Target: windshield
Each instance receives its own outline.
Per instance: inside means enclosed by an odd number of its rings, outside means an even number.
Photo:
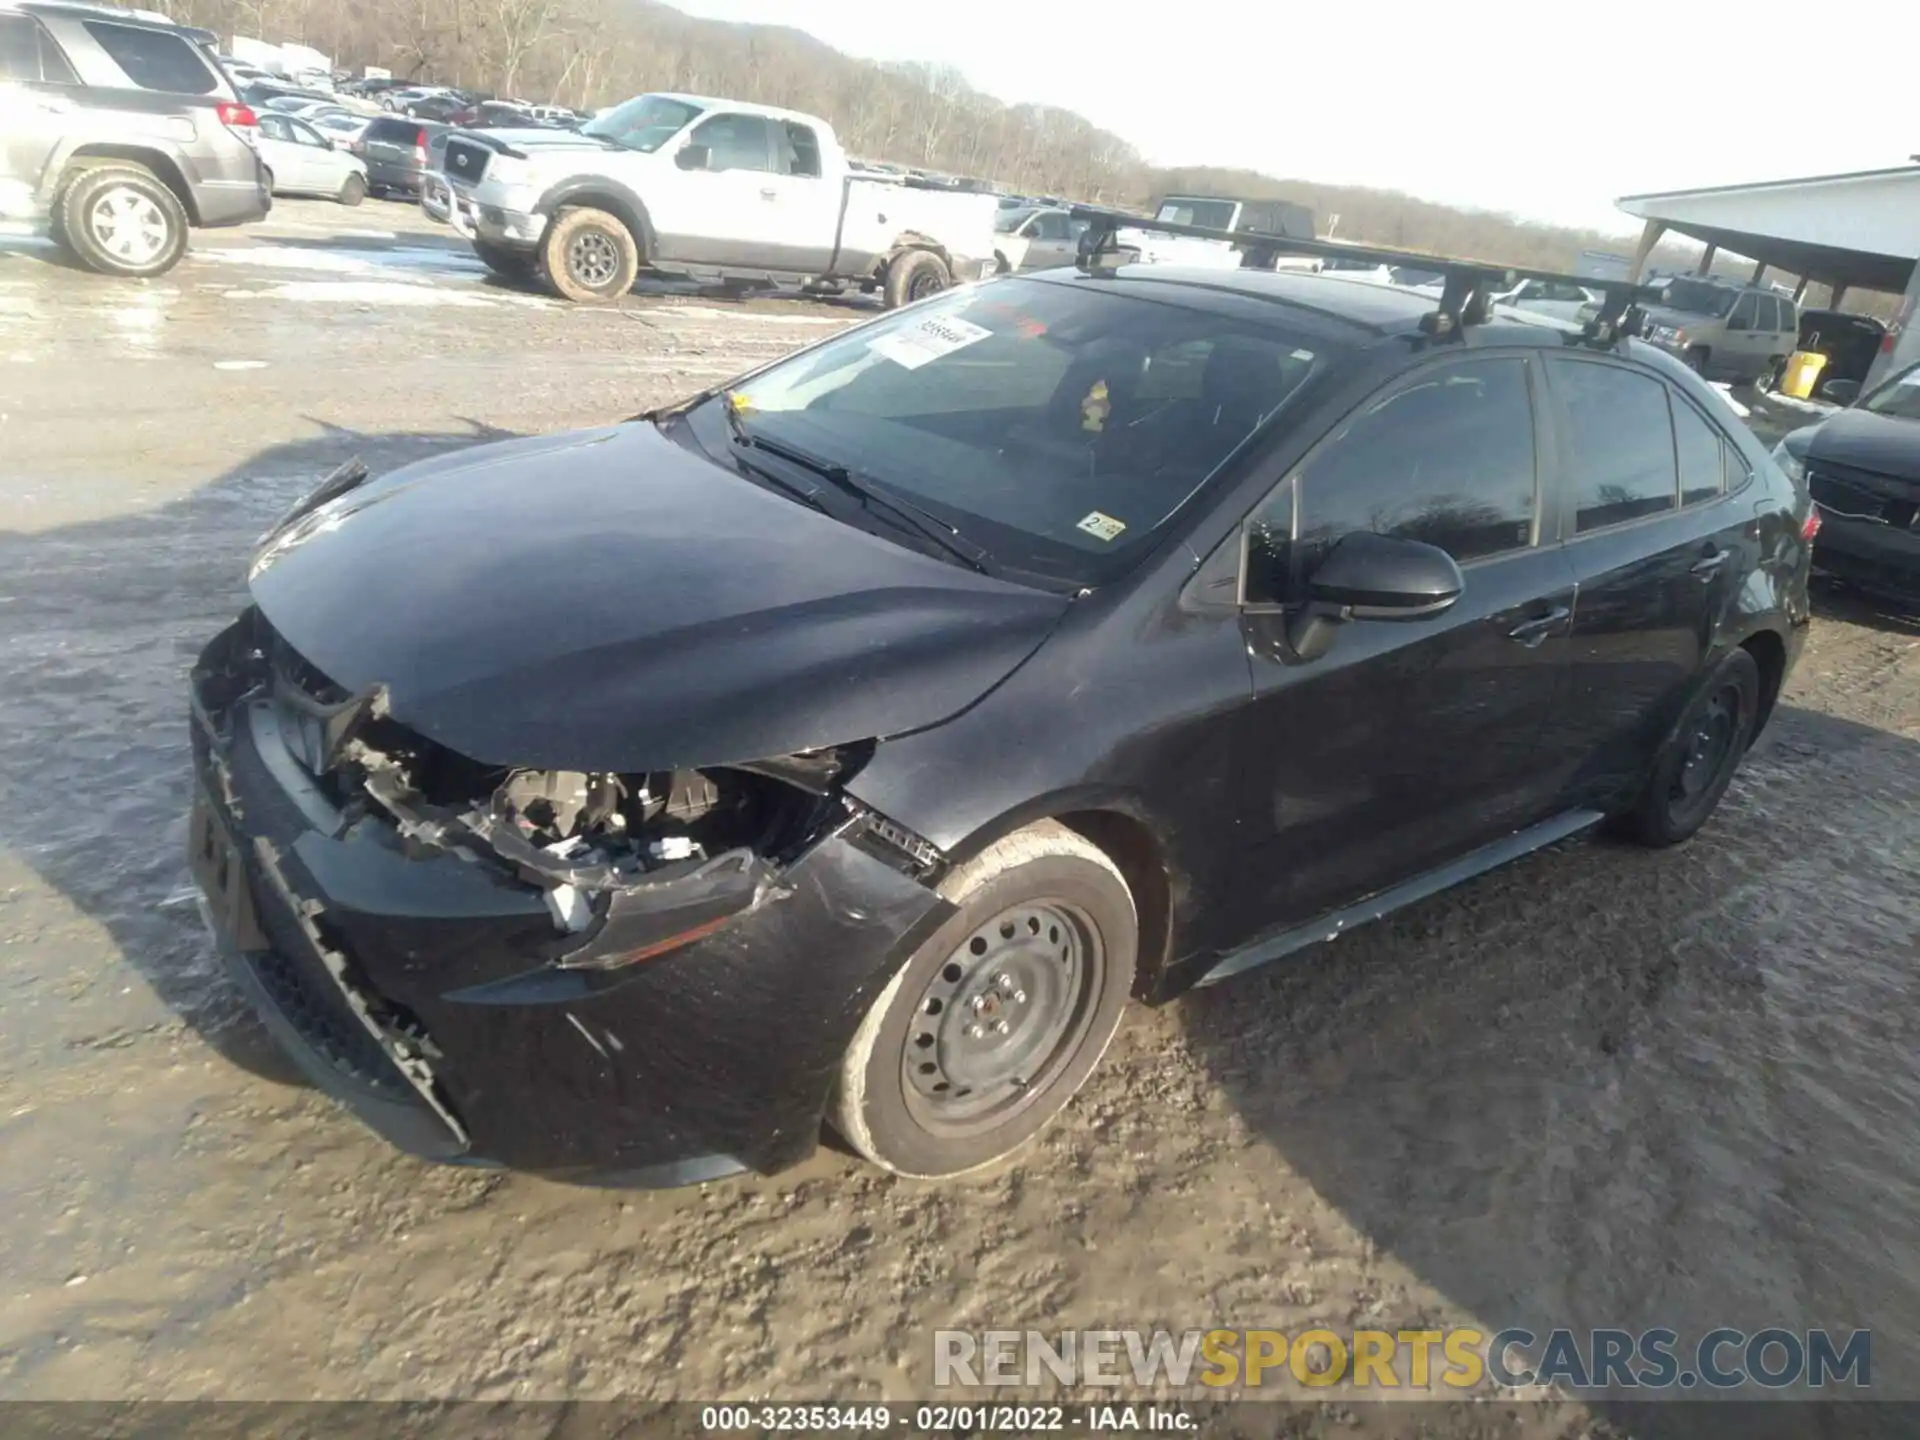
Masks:
[[[1101,583],[1130,569],[1156,532],[1230,453],[1327,360],[1327,346],[1276,321],[1245,325],[1203,310],[1116,293],[1110,281],[1056,282],[1004,279],[980,290],[961,290],[874,323],[764,371],[733,393],[743,434],[846,469],[863,485],[913,503],[960,533],[998,570],[1076,586]],[[708,453],[759,465],[764,458],[729,435],[724,396],[691,412],[693,432]]]
[[[1389,277],[1394,286],[1415,287],[1444,284],[1444,276],[1439,273],[1407,267],[1395,267],[1389,270]]]
[[[641,95],[599,115],[579,131],[583,135],[606,140],[626,148],[646,153],[654,153],[701,112],[697,106],[655,95]]]
[[[996,231],[1002,233],[1010,233],[1027,220],[1034,212],[1030,210],[1001,210],[995,215],[994,226]]]
[[[1896,376],[1893,380],[1877,389],[1860,403],[1860,407],[1872,413],[1895,418],[1920,421],[1920,365],[1915,365]]]
[[[1672,309],[1722,319],[1730,312],[1737,297],[1734,291],[1702,281],[1679,279],[1668,283],[1662,294],[1662,303]]]
[[[1156,218],[1165,222],[1219,229],[1231,229],[1237,208],[1237,201],[1174,197],[1163,201]]]

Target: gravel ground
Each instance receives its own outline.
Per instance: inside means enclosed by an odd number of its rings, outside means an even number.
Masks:
[[[1697,842],[1659,857],[1590,840],[1562,845],[1325,948],[1130,1021],[1096,1079],[1035,1149],[993,1174],[938,1186],[881,1177],[828,1150],[793,1173],[668,1193],[620,1193],[423,1166],[395,1154],[313,1092],[285,1085],[213,965],[186,888],[184,670],[193,647],[235,611],[249,541],[319,473],[355,453],[382,467],[438,448],[626,416],[864,314],[860,305],[643,293],[617,310],[575,310],[495,287],[454,243],[403,206],[286,203],[262,227],[198,235],[191,258],[163,281],[121,286],[68,270],[36,242],[0,242],[0,1100],[0,1391],[7,1398],[908,1398],[929,1393],[935,1328],[1434,1326],[1872,1327],[1876,1394],[1920,1398],[1920,1083],[1914,899],[1920,866],[1920,622],[1828,595],[1773,732]],[[1431,1433],[1587,1433],[1579,1407],[1528,1412],[1525,1427],[1484,1407]],[[1365,1434],[1364,1417],[1326,1412],[1313,1429]]]

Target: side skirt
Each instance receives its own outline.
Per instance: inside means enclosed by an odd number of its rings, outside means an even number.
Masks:
[[[1377,919],[1595,825],[1605,818],[1600,810],[1574,809],[1502,838],[1351,905],[1325,913],[1315,919],[1265,937],[1217,961],[1195,984],[1195,988],[1210,985],[1317,943],[1333,940],[1354,927]]]

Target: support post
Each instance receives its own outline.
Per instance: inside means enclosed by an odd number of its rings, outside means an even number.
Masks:
[[[1838,282],[1833,287],[1827,308],[1837,311],[1841,310],[1849,288],[1845,282]]]
[[[1799,279],[1792,295],[1793,302],[1797,305],[1801,303],[1804,293],[1809,285],[1809,277],[1803,275]]]
[[[1761,261],[1756,263],[1750,279],[1749,283],[1756,286],[1760,285],[1767,267],[1766,262]]]
[[[1649,219],[1644,223],[1642,235],[1636,247],[1628,278],[1633,283],[1639,282],[1651,253],[1667,230],[1663,221]]]
[[[1713,263],[1717,255],[1717,244],[1709,243],[1706,248],[1697,268],[1696,275],[1705,276],[1709,274]]]

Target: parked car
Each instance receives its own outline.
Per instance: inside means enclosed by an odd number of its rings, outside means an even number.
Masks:
[[[248,138],[258,125],[254,111],[239,100],[217,63],[178,27],[99,7],[21,0],[0,12],[0,94],[11,93],[11,101],[0,101],[0,218],[42,226],[77,261],[102,274],[145,278],[169,271],[185,253],[190,228],[240,225],[264,217],[272,205],[266,175]]]
[[[378,104],[384,109],[402,111],[414,101],[432,96],[447,96],[456,93],[446,87],[412,85],[380,91],[376,97]]]
[[[1598,290],[1566,280],[1526,279],[1496,297],[1499,303],[1568,321],[1583,319],[1599,306],[1603,297]]]
[[[1824,397],[1850,406],[1818,423],[1787,434],[1773,454],[1782,468],[1807,486],[1824,520],[1813,558],[1817,572],[1911,604],[1920,604],[1920,364],[1897,371],[1863,397],[1858,379],[1827,380],[1819,391]]]
[[[259,116],[258,149],[269,171],[271,189],[276,194],[324,195],[351,207],[361,203],[368,192],[368,173],[365,163],[299,117],[267,111]]]
[[[405,115],[438,123],[452,123],[454,116],[471,108],[471,102],[464,97],[454,94],[425,95],[408,101],[397,108]]]
[[[537,270],[563,298],[584,302],[616,299],[630,290],[640,269],[726,281],[860,283],[896,306],[994,272],[993,197],[854,173],[830,124],[803,113],[707,97],[649,94],[631,100],[578,131],[462,132],[448,142],[446,174],[459,203],[452,213],[483,262],[503,276],[525,277]]]
[[[1820,373],[1822,383],[1843,379],[1863,385],[1873,364],[1887,343],[1888,326],[1873,317],[1823,309],[1800,311],[1797,350],[1824,355],[1827,360]]]
[[[430,219],[442,224],[451,223],[452,193],[445,177],[445,146],[453,131],[449,130],[434,134],[429,141],[427,162],[421,184],[420,201],[423,213]]]
[[[330,140],[354,153],[358,153],[362,138],[375,117],[345,113],[336,114],[325,113],[309,118],[310,123]]]
[[[1313,240],[1316,232],[1315,214],[1310,208],[1290,202],[1270,200],[1245,200],[1222,197],[1173,195],[1163,198],[1154,217],[1164,223]],[[1318,257],[1282,256],[1277,252],[1210,238],[1162,233],[1149,226],[1120,232],[1121,243],[1138,252],[1143,262],[1228,268],[1287,268],[1318,271],[1323,263]]]
[[[293,96],[280,96],[267,101],[263,108],[311,120],[322,115],[353,115],[353,111],[333,100]]]
[[[792,1165],[814,1150],[824,1120],[869,1160],[909,1175],[946,1176],[987,1164],[1031,1138],[1097,1065],[1131,995],[1154,1004],[1291,952],[1606,819],[1652,847],[1683,842],[1708,821],[1804,644],[1813,504],[1698,376],[1653,348],[1510,319],[1427,334],[1428,297],[1296,273],[1138,266],[1008,277],[881,316],[679,403],[617,425],[471,448],[374,476],[343,466],[268,535],[249,565],[251,603],[194,665],[194,869],[239,982],[304,1069],[394,1143],[427,1157],[662,1185]]]
[[[418,196],[428,174],[430,146],[435,137],[445,133],[448,127],[429,122],[395,116],[383,116],[372,121],[360,137],[358,153],[366,163],[369,188],[376,195],[398,195],[411,199]]]
[[[1076,261],[1078,242],[1088,227],[1086,222],[1073,219],[1065,209],[1044,208],[1034,210],[1000,209],[994,221],[996,260],[1001,271],[1037,270],[1072,264]]]
[[[1760,287],[1732,285],[1706,277],[1680,277],[1667,281],[1658,303],[1645,307],[1652,327],[1647,338],[1708,378],[1744,383],[1772,380],[1796,347],[1799,319],[1793,302]]]

